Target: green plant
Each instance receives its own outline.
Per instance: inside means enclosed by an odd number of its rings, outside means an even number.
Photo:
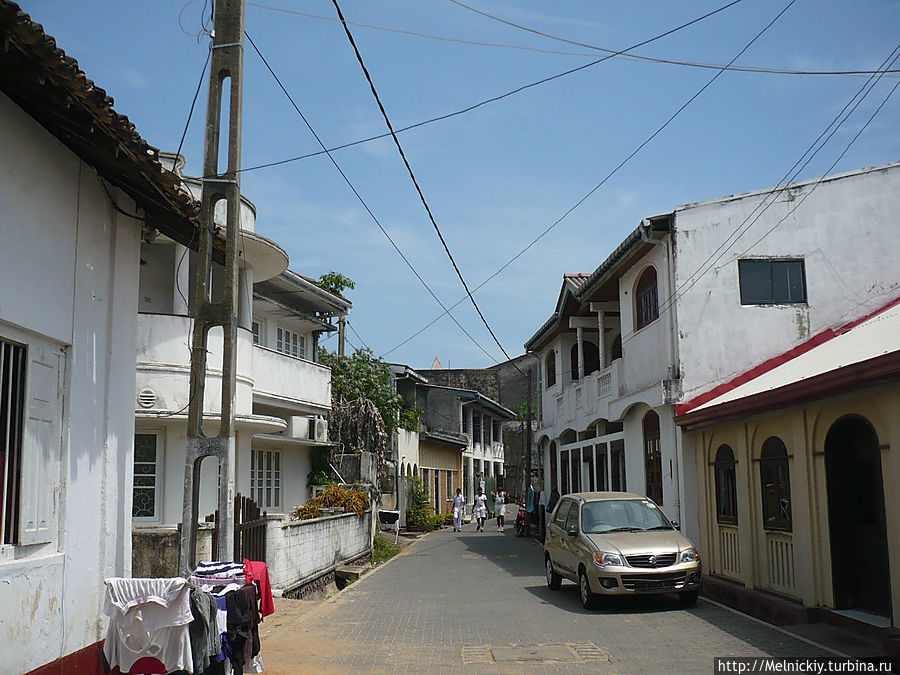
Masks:
[[[308,475],[307,480],[307,488],[316,485],[327,485],[336,484],[337,482],[331,471],[329,464],[330,456],[328,449],[322,448],[311,453],[311,470]]]
[[[290,514],[291,520],[303,520],[318,517],[320,509],[338,507],[354,513],[361,518],[369,508],[370,503],[368,495],[363,491],[357,488],[344,488],[338,485],[333,485],[328,487],[316,496],[310,499],[302,506],[296,506]]]
[[[407,529],[411,531],[426,531],[431,529],[431,505],[427,489],[425,488],[421,479],[417,477],[413,477],[409,479],[408,501],[407,506]]]
[[[434,514],[429,518],[430,529],[435,530],[439,529],[446,524],[446,519],[444,514]]]
[[[354,290],[355,286],[355,282],[348,277],[338,272],[331,271],[321,275],[318,280],[318,285],[326,290],[334,293],[341,294],[346,289]]]
[[[391,542],[391,540],[380,532],[376,532],[373,542],[371,559],[373,563],[381,563],[388,560],[400,552],[401,547]]]

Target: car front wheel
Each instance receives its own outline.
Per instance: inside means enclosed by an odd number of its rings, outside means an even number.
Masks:
[[[683,606],[689,607],[693,606],[697,603],[699,592],[695,590],[693,591],[684,591],[679,593],[679,597],[681,602]]]
[[[579,592],[582,605],[584,608],[589,610],[595,608],[597,604],[597,595],[591,590],[589,582],[585,572],[582,568],[579,573]]]
[[[558,590],[561,586],[562,577],[554,571],[551,559],[548,554],[545,559],[545,568],[547,585],[550,590]]]

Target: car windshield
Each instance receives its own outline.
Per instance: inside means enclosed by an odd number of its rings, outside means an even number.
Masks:
[[[596,533],[640,531],[655,529],[672,529],[672,526],[658,507],[649,500],[629,499],[588,502],[582,506],[582,531],[587,534]]]

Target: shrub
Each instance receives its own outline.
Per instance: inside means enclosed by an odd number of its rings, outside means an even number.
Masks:
[[[291,520],[303,520],[318,517],[320,508],[343,508],[348,512],[352,512],[361,518],[368,510],[370,502],[367,493],[357,488],[345,488],[338,485],[333,485],[326,488],[315,497],[311,498],[302,506],[296,506],[290,514]]]
[[[426,531],[432,528],[431,513],[431,506],[427,489],[423,485],[421,479],[417,477],[413,477],[409,479],[410,482],[408,494],[407,513],[407,529],[413,531]]]

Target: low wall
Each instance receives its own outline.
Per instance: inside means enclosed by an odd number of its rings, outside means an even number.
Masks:
[[[270,516],[267,528],[267,562],[271,585],[276,589],[289,590],[305,584],[333,571],[335,567],[360,557],[371,551],[373,515],[369,512],[360,518],[354,514],[342,514],[299,521],[281,521],[279,516]]]
[[[132,577],[137,578],[166,578],[179,576],[178,562],[180,543],[180,527],[176,525],[134,527],[132,533]],[[198,528],[196,562],[212,560],[212,538],[214,526],[210,523],[201,523]]]

